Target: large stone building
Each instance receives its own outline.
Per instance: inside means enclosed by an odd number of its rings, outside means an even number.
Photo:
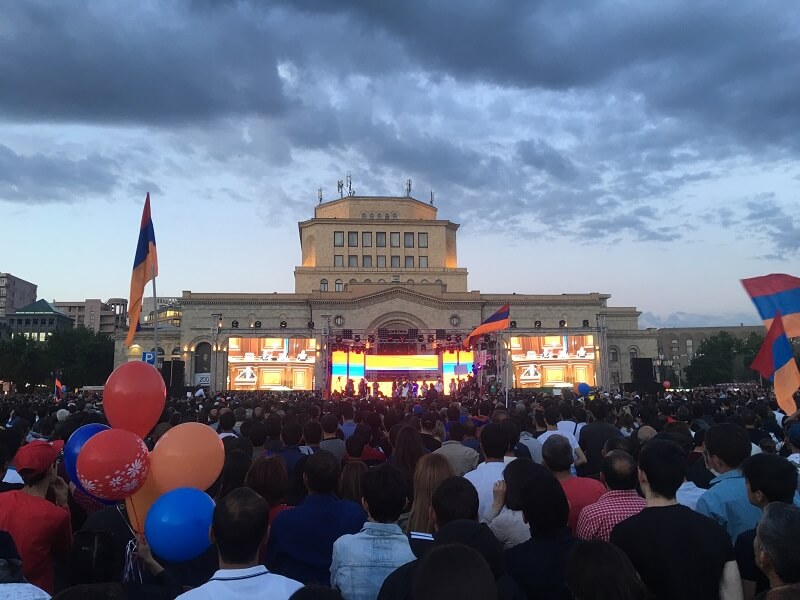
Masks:
[[[113,335],[120,327],[125,327],[127,319],[127,300],[120,298],[112,298],[103,303],[100,299],[87,299],[83,301],[70,302],[66,301],[53,301],[52,305],[72,318],[75,327],[84,327],[98,333]]]
[[[485,294],[468,288],[468,270],[458,265],[456,223],[438,218],[436,206],[407,197],[347,197],[316,205],[314,218],[298,223],[303,263],[295,269],[295,293],[208,293],[184,291],[178,302],[180,313],[179,327],[159,328],[159,355],[185,365],[186,385],[207,384],[217,389],[320,389],[325,386],[342,387],[348,378],[376,381],[386,390],[393,378],[410,377],[421,380],[461,377],[478,365],[515,387],[560,387],[582,382],[613,387],[631,381],[631,358],[656,356],[655,330],[640,331],[635,307],[610,307],[606,293],[548,295],[507,293]],[[480,340],[475,352],[463,350],[461,342],[475,327],[505,304],[510,304],[511,329]],[[153,330],[145,325],[130,350],[122,345],[123,334],[118,336],[115,362],[140,359],[142,351],[152,349]]]

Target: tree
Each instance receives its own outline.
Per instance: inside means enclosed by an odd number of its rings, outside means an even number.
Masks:
[[[693,386],[702,385],[710,385],[732,381],[734,377],[734,359],[737,340],[727,332],[721,332],[702,341],[691,363],[686,369],[686,374],[689,384]]]
[[[72,329],[56,331],[47,340],[47,350],[48,364],[51,370],[60,372],[62,382],[71,387],[80,387],[86,385],[102,385],[113,370],[114,350],[114,343],[112,338],[105,334],[96,333],[89,329],[82,327]]]
[[[0,343],[0,379],[13,382],[19,390],[24,390],[30,386],[45,384],[50,370],[47,361],[44,344],[20,335],[16,335]]]

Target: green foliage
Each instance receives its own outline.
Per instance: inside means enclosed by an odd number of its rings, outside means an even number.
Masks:
[[[749,381],[758,380],[758,373],[750,369],[750,365],[758,352],[765,336],[753,333],[743,339],[736,338],[726,332],[721,332],[708,338],[701,343],[691,363],[685,370],[688,382],[692,386],[717,384],[738,381]]]
[[[87,385],[102,385],[113,369],[114,342],[112,338],[105,334],[97,334],[83,327],[53,332],[46,342],[38,342],[19,335],[0,343],[0,379],[13,381],[20,391],[28,386],[43,385],[52,385],[55,372],[60,372],[62,382],[71,388]]]

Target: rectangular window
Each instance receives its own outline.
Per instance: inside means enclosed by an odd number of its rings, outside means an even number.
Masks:
[[[418,234],[418,247],[421,248],[427,248],[428,246],[428,233],[422,233],[422,232]]]
[[[378,255],[377,258],[377,267],[380,268],[385,268],[386,266],[386,256],[384,255]]]
[[[419,268],[428,268],[428,257],[426,256],[419,256],[418,261],[419,265],[418,263]]]
[[[386,247],[386,233],[384,232],[376,232],[376,247]]]
[[[391,247],[400,247],[400,233],[398,232],[391,232],[390,235],[390,243]]]
[[[404,247],[407,248],[413,248],[414,246],[414,233],[404,233]]]
[[[371,268],[373,265],[373,257],[370,255],[364,255],[362,258],[362,266],[366,268]]]
[[[334,234],[334,246],[337,247],[343,247],[344,245],[344,232],[342,231],[335,231]]]
[[[334,255],[334,266],[337,267],[343,267],[344,265],[344,256],[342,255]]]
[[[348,258],[348,267],[358,267],[358,256],[356,255],[349,255]]]
[[[400,256],[398,255],[395,255],[391,256],[391,267],[394,268],[399,268],[400,266]]]
[[[358,236],[359,238],[358,232],[354,231],[349,231],[348,234],[348,247],[358,247]]]
[[[414,268],[414,257],[412,256],[406,256],[405,259],[405,268]]]
[[[362,232],[362,247],[371,247],[372,245],[372,232]]]

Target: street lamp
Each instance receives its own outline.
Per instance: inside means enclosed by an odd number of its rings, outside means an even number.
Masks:
[[[220,313],[211,313],[211,327],[212,349],[211,357],[212,361],[211,386],[211,392],[216,394],[217,364],[217,355],[219,334],[222,328],[223,320],[223,315]]]
[[[659,379],[662,383],[665,380],[666,376],[667,369],[671,368],[673,364],[673,360],[670,358],[666,358],[663,353],[659,353],[657,358],[654,361],[658,371]]]

